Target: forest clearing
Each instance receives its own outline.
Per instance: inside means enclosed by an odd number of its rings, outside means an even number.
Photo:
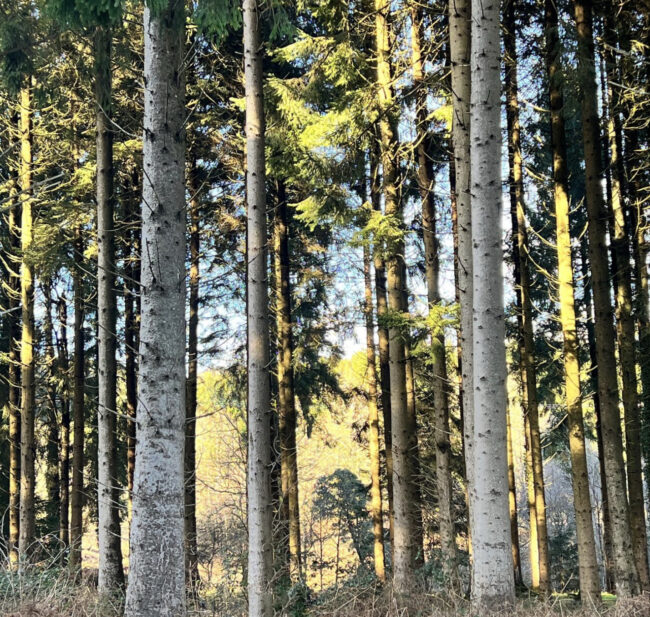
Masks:
[[[12,617],[449,617],[650,616],[649,512],[650,508],[650,0],[0,0],[0,614]]]

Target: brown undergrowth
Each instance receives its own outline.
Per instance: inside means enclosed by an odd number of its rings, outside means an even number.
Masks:
[[[91,575],[79,580],[63,569],[56,572],[40,572],[28,574],[0,572],[0,617],[122,617],[122,598],[99,598]],[[487,613],[472,611],[464,598],[419,592],[397,599],[388,589],[348,588],[319,597],[315,597],[301,610],[294,608],[279,611],[275,617],[487,617]],[[650,594],[641,597],[617,602],[610,596],[599,607],[581,607],[575,598],[564,595],[554,596],[545,602],[532,596],[519,596],[515,606],[489,614],[497,617],[650,617]],[[191,617],[246,617],[241,611],[224,611],[198,599],[188,613]]]

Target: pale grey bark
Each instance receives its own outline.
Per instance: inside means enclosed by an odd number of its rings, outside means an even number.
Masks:
[[[272,506],[270,477],[271,447],[270,419],[271,415],[269,362],[269,311],[267,257],[267,225],[265,175],[265,133],[262,60],[263,54],[260,32],[260,14],[257,0],[243,0],[244,30],[244,60],[246,107],[246,180],[247,202],[247,313],[248,335],[248,459],[247,482],[248,510],[248,600],[250,617],[271,617],[273,613],[271,581],[272,573]]]
[[[514,583],[508,496],[505,333],[502,264],[502,229],[500,93],[500,43],[499,2],[472,0],[471,103],[471,123],[470,132],[472,245],[473,275],[473,451],[474,477],[471,486],[473,559],[472,602],[482,609],[497,609],[514,601]]]
[[[111,99],[111,72],[110,68],[111,40],[110,29],[98,27],[95,34],[95,71],[97,175],[96,179],[98,267],[97,277],[98,325],[98,532],[99,554],[98,589],[100,593],[108,593],[122,586],[124,582],[121,547],[119,501],[119,489],[116,474],[116,398],[117,378],[116,355],[116,321],[117,309],[115,287],[114,204],[113,181],[113,140],[109,114]]]
[[[470,183],[471,179],[469,154],[470,134],[470,99],[471,93],[470,70],[470,57],[471,43],[470,20],[471,11],[470,0],[449,0],[449,15],[450,47],[453,114],[452,124],[453,154],[456,192],[458,241],[457,262],[458,295],[460,302],[460,346],[463,354],[461,379],[464,426],[463,424],[466,477],[468,487],[473,484],[474,472],[473,455],[474,451],[473,438],[472,351],[472,305],[473,301],[471,223]],[[473,526],[471,496],[468,489],[468,500],[469,536]]]
[[[126,617],[181,617],[185,615],[184,494],[185,388],[185,215],[184,52],[185,0],[168,0],[165,6],[155,13],[147,6],[144,11],[145,61],[145,97],[143,151],[143,172],[140,359],[139,402],[137,421],[136,464],[133,493],[133,514],[130,538],[130,568],[125,611]]]

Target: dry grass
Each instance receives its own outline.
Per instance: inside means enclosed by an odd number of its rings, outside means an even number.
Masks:
[[[65,568],[57,571],[35,571],[23,574],[0,572],[0,617],[121,617],[121,599],[98,598],[92,575],[81,581],[75,580]],[[474,613],[463,598],[444,598],[437,594],[417,593],[398,601],[389,590],[381,591],[369,587],[365,588],[347,588],[315,598],[304,612],[283,611],[281,617],[484,617],[485,613]],[[650,595],[615,603],[610,596],[600,607],[581,608],[573,598],[559,594],[545,603],[533,597],[520,597],[516,606],[491,614],[496,617],[650,617]],[[192,617],[240,617],[240,615],[208,608],[204,605],[191,611]]]

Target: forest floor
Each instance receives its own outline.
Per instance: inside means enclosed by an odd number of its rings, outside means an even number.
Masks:
[[[0,617],[122,617],[122,598],[108,599],[98,597],[92,576],[78,582],[60,570],[43,571],[27,576],[9,573],[0,570]],[[307,604],[275,612],[279,617],[474,617],[465,600],[450,601],[437,594],[422,593],[414,594],[398,604],[388,590],[380,592],[372,588],[343,587],[337,591],[313,597]],[[516,606],[499,612],[499,617],[553,617],[557,616],[578,617],[650,617],[650,594],[632,600],[616,602],[615,596],[604,594],[601,607],[581,608],[575,596],[557,593],[545,602],[531,596],[519,596]],[[221,602],[208,595],[198,597],[188,612],[188,617],[245,617],[245,604],[240,594],[230,594],[226,605],[224,597]]]

